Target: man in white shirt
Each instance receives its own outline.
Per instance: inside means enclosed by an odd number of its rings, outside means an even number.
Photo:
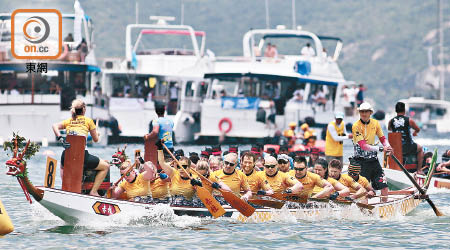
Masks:
[[[312,48],[310,43],[307,43],[305,47],[303,47],[301,51],[301,55],[310,56],[315,56],[315,50]]]

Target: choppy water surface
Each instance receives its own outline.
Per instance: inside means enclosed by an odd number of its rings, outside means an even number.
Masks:
[[[376,219],[354,213],[343,213],[345,218],[339,218],[335,216],[301,220],[296,220],[282,211],[274,221],[266,223],[240,223],[228,218],[210,219],[174,215],[172,209],[162,205],[156,211],[146,215],[145,219],[140,215],[97,221],[83,222],[77,225],[69,225],[50,213],[35,201],[30,205],[26,200],[15,178],[0,174],[0,199],[4,204],[15,226],[16,231],[0,240],[0,249],[37,248],[41,249],[86,248],[95,249],[142,248],[175,248],[184,249],[217,248],[221,249],[240,248],[259,248],[263,249],[276,248],[284,249],[297,247],[306,249],[329,248],[359,248],[363,249],[386,248],[400,249],[409,248],[423,249],[436,248],[448,248],[450,217],[450,190],[430,190],[430,196],[440,210],[449,216],[437,218],[427,203],[423,203],[408,216],[401,216],[388,221]],[[33,159],[28,162],[30,178],[35,185],[42,185],[44,181],[45,167],[44,151],[49,150],[55,153],[58,160],[63,148],[51,147],[43,149]],[[92,153],[109,160],[117,147],[89,149]],[[433,145],[433,139],[422,139],[429,149],[438,148],[440,154],[450,146],[445,140]],[[143,145],[129,145],[127,153],[131,156],[135,148],[143,149]],[[184,147],[185,152],[201,150],[199,146]],[[112,169],[111,179],[116,181],[119,176],[117,169]],[[351,146],[347,143],[345,147],[345,155],[351,155]],[[3,151],[0,155],[0,162],[4,163],[8,158]],[[61,186],[61,180],[57,176],[56,188]]]

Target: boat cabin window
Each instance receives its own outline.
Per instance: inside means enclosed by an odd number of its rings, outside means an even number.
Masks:
[[[187,97],[192,97],[194,94],[193,82],[192,81],[188,81],[186,84],[185,95]]]
[[[144,29],[142,30],[136,30],[136,33],[133,35],[136,37],[135,41],[137,42],[136,51],[136,55],[194,55],[193,44],[191,38],[188,33],[166,30],[168,31],[160,31]]]
[[[199,91],[197,91],[197,95],[195,96],[200,97],[204,98],[206,96],[209,84],[209,82],[205,81],[199,83]]]

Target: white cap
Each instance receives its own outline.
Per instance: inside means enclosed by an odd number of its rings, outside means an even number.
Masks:
[[[373,112],[373,109],[370,103],[365,102],[363,103],[359,106],[358,111],[369,110]]]
[[[336,112],[335,115],[335,119],[343,119],[344,117],[344,113],[342,112]]]

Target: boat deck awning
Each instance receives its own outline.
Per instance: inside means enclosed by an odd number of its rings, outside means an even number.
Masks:
[[[295,81],[320,85],[337,86],[339,82],[335,81],[329,81],[318,79],[307,78],[290,76],[273,75],[269,74],[258,74],[252,73],[248,72],[250,73],[209,73],[205,74],[204,78],[213,78],[234,77],[255,77],[267,80],[274,80],[291,81]]]
[[[279,33],[281,34],[266,34],[262,37],[265,39],[270,38],[299,38],[308,39],[312,39],[311,36],[299,34],[283,34]],[[342,42],[342,39],[338,37],[326,36],[322,36],[318,35],[317,37],[321,40],[330,40]]]
[[[27,72],[27,63],[35,63],[36,69],[38,63],[47,63],[47,70],[65,71],[80,72],[101,72],[101,70],[98,66],[80,63],[55,62],[49,61],[43,61],[33,62],[30,61],[26,62],[0,62],[0,71],[10,71],[23,72]]]

